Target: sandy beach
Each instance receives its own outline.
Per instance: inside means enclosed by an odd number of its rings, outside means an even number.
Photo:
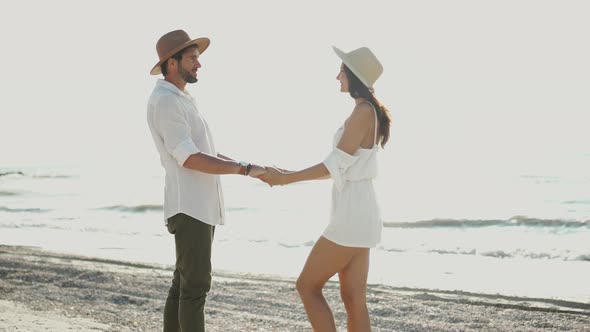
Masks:
[[[48,252],[29,247],[0,246],[0,331],[161,331],[162,313],[172,267],[115,261]],[[381,285],[370,285],[368,291],[368,303],[374,331],[590,331],[590,304],[544,299],[533,299],[454,292],[389,287]],[[310,331],[303,308],[294,287],[294,280],[214,271],[214,279],[206,311],[209,331]],[[329,283],[324,294],[332,305],[340,329],[345,330],[345,313],[339,299],[339,291],[337,283]]]

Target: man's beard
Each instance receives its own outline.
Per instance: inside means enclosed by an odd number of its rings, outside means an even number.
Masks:
[[[180,65],[178,68],[178,72],[179,74],[183,79],[185,81],[188,83],[195,83],[199,80],[194,76],[192,76],[190,72],[185,70]]]

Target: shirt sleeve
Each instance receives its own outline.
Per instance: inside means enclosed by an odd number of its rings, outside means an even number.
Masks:
[[[357,156],[351,155],[337,148],[334,148],[327,158],[323,162],[331,176],[337,189],[340,190],[343,188],[345,180],[344,176],[347,170],[359,157]]]
[[[189,156],[200,152],[194,143],[191,136],[191,129],[182,113],[182,109],[178,103],[174,98],[162,98],[157,104],[155,109],[154,122],[155,127],[162,139],[167,152],[175,159],[181,167]]]

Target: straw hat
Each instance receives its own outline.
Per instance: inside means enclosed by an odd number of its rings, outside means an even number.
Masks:
[[[176,30],[163,35],[157,42],[156,48],[159,58],[159,62],[151,69],[150,74],[153,75],[157,75],[161,73],[161,64],[175,54],[183,49],[196,44],[199,53],[202,54],[208,47],[210,43],[209,38],[200,38],[192,40],[186,32],[182,30]]]
[[[344,64],[368,87],[371,92],[373,91],[373,85],[383,72],[383,67],[377,58],[367,47],[362,47],[346,53],[334,46],[333,47],[334,51],[341,59]]]

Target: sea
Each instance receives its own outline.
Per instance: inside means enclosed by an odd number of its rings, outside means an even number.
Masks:
[[[488,178],[482,175],[462,177],[458,174],[437,182],[432,178],[426,186],[417,178],[380,175],[375,181],[384,223],[382,241],[371,253],[369,283],[416,289],[426,289],[572,301],[590,304],[590,155],[581,155],[567,164],[576,163],[576,168],[551,169],[547,174],[505,173]],[[0,168],[0,244],[34,246],[53,251],[111,259],[160,264],[172,266],[175,258],[173,237],[165,231],[162,206],[164,177],[162,168],[117,170],[63,165],[30,166],[12,165]],[[298,275],[310,250],[328,222],[332,180],[307,182],[272,188],[256,180],[235,175],[222,176],[226,207],[226,224],[217,227],[213,250],[213,268],[220,271],[294,278]]]

